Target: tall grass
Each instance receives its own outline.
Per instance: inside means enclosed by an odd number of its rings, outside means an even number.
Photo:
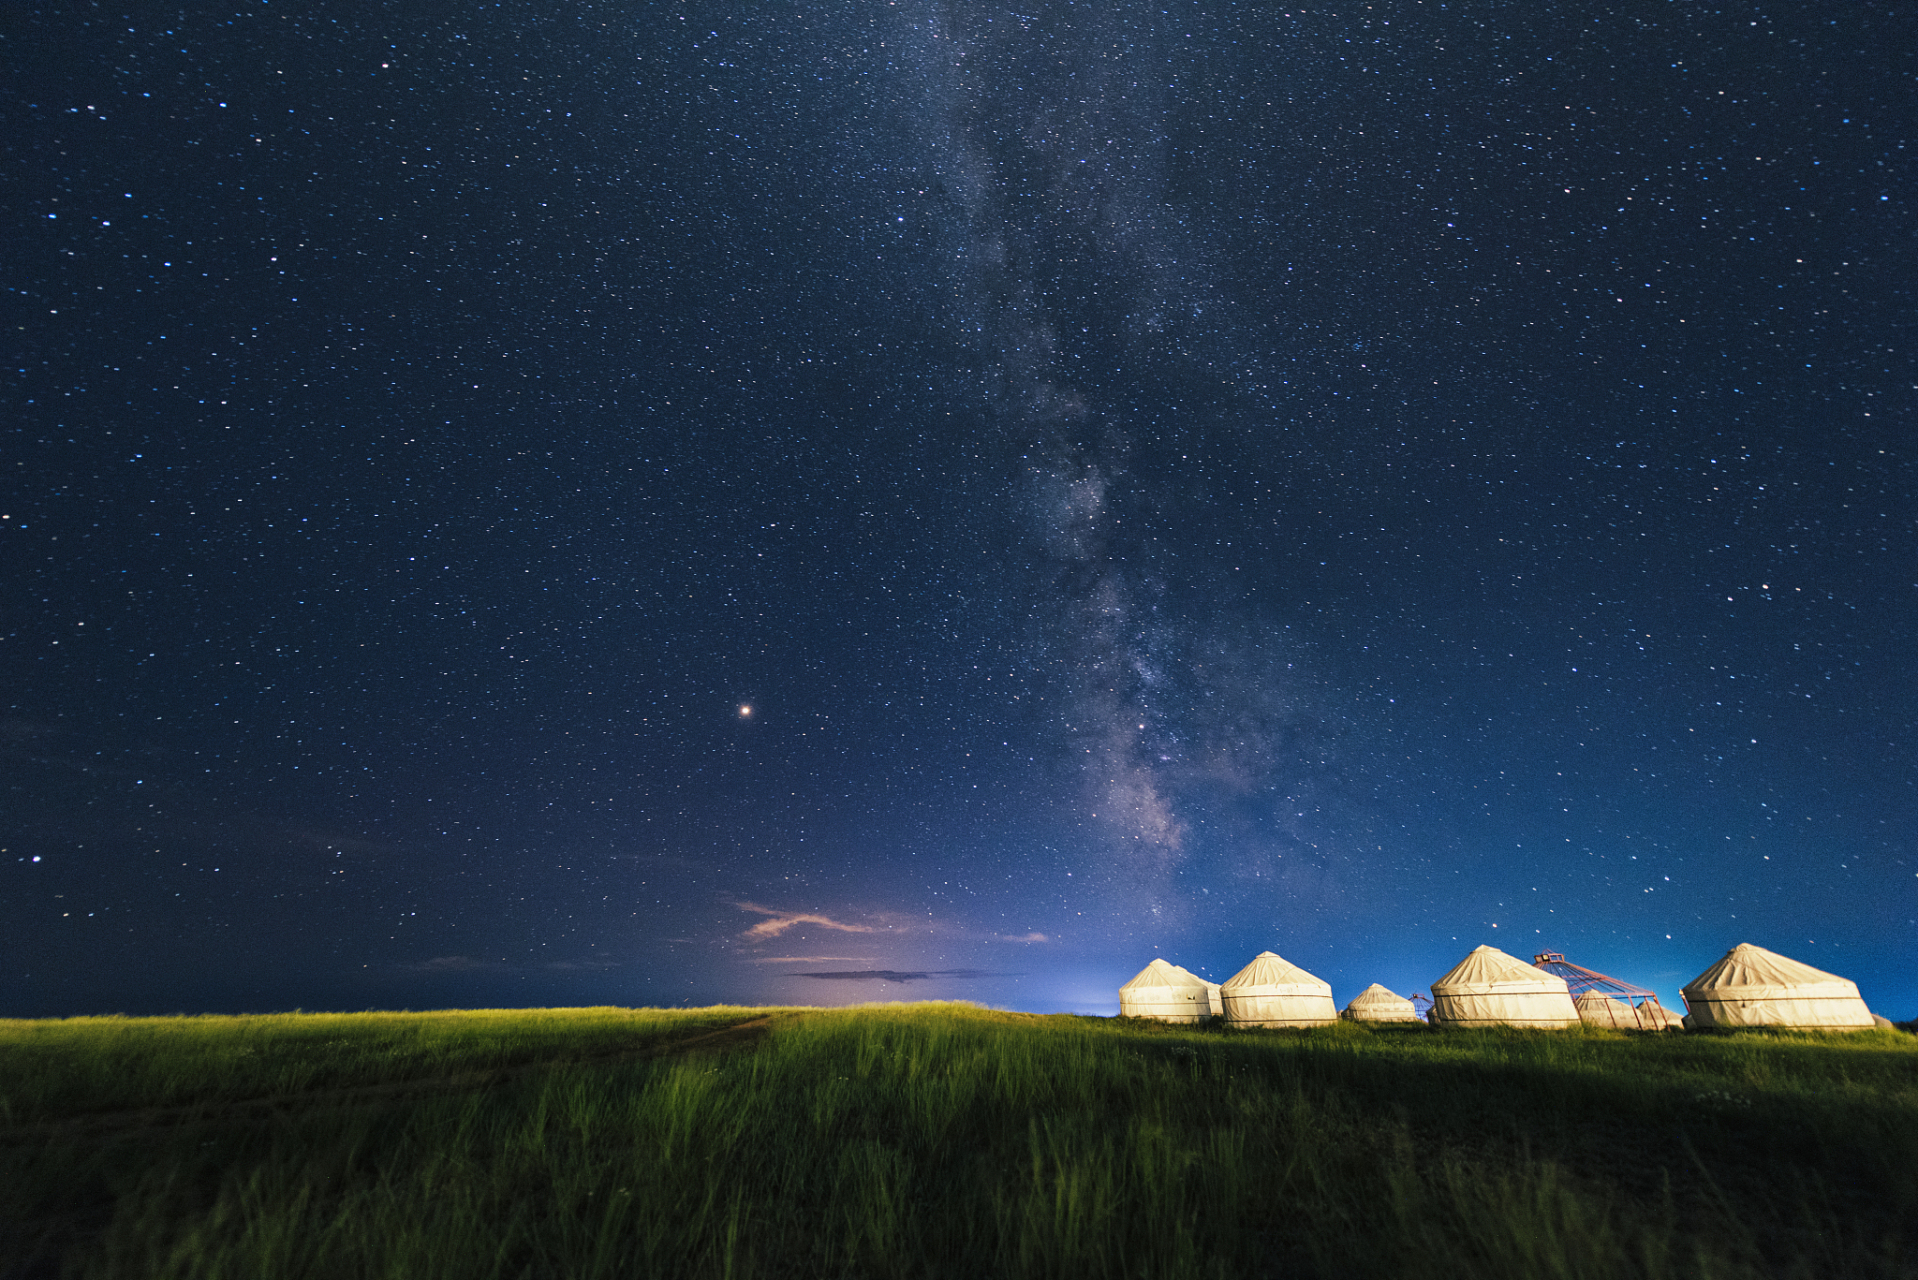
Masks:
[[[41,1087],[34,1120],[0,1145],[4,1203],[27,1206],[12,1249],[80,1276],[252,1277],[1371,1276],[1593,1277],[1911,1276],[1918,1243],[1918,1042],[1900,1035],[1691,1037],[1336,1027],[1310,1033],[1237,1033],[995,1013],[957,1005],[780,1014],[756,1043],[702,1042],[678,1054],[608,1056],[608,1027],[630,1017],[630,1035],[656,1049],[753,1011],[546,1013],[524,1034],[497,1025],[498,1044],[464,1054],[456,1032],[435,1060],[454,1070],[475,1060],[549,1064],[446,1088],[367,1096],[312,1089],[305,1103],[180,1115],[147,1127],[112,1127],[94,1109],[62,1129],[81,1103]],[[375,1020],[322,1034],[392,1044],[401,1024]],[[197,1098],[185,1073],[154,1068],[152,1088]],[[145,1106],[146,1096],[126,1084],[119,1106]],[[322,1077],[366,1082],[373,1068]],[[416,1058],[391,1059],[424,1083]]]
[[[646,1041],[737,1022],[751,1012],[718,1007],[688,1011],[609,1008],[177,1017],[89,1017],[55,1020],[0,1020],[0,1124],[27,1123],[44,1116],[221,1101],[445,1076],[453,1072],[499,1070],[561,1054],[584,1055],[629,1050]]]

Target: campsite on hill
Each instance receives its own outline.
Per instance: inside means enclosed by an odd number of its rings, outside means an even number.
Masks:
[[[967,1005],[893,1005],[847,1009],[559,1010],[0,1021],[0,1275],[117,1277],[1064,1276],[1909,1276],[1918,1259],[1918,1039],[1904,1032],[1671,1034],[1343,1024],[1306,1031],[1179,1027],[1125,1020],[1001,1013]]]

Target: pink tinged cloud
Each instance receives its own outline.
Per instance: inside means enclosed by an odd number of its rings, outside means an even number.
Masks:
[[[835,963],[848,963],[870,965],[877,963],[871,956],[840,956],[775,955],[750,957],[748,962],[756,964],[786,964],[801,963],[812,964]]]
[[[776,938],[792,927],[808,924],[848,933],[869,933],[877,931],[871,926],[842,923],[820,914],[786,911],[747,902],[735,903],[742,910],[769,916],[742,933],[744,938],[755,941]]]

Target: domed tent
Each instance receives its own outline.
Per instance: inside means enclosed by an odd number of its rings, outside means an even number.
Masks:
[[[1396,994],[1379,984],[1375,983],[1366,988],[1347,1005],[1340,1016],[1347,1020],[1371,1022],[1423,1022],[1412,1001]]]
[[[1641,1026],[1650,1030],[1675,1030],[1682,1028],[1683,1020],[1681,1015],[1659,1004],[1645,1004],[1638,1007]]]
[[[1120,989],[1120,1016],[1147,1018],[1174,1023],[1199,1023],[1213,1015],[1213,998],[1210,984],[1185,970],[1162,959],[1155,959]]]
[[[1199,978],[1202,983],[1207,987],[1211,1017],[1220,1018],[1224,1016],[1224,1010],[1222,984]]]
[[[1690,1025],[1699,1028],[1754,1026],[1836,1030],[1869,1028],[1876,1024],[1853,982],[1751,944],[1741,943],[1681,989],[1690,1013]]]
[[[1588,991],[1578,996],[1574,1002],[1581,1024],[1588,1026],[1633,1030],[1642,1029],[1638,1011],[1622,1000],[1593,991]]]
[[[1337,1020],[1337,1010],[1332,999],[1330,985],[1270,951],[1263,952],[1221,986],[1225,1019],[1234,1026],[1281,1027],[1303,1027],[1329,1024]]]
[[[1221,984],[1207,980],[1178,965],[1170,966],[1187,977],[1204,985],[1208,989],[1210,1016],[1215,1017],[1223,1017]]]
[[[1461,1026],[1501,1024],[1524,1027],[1558,1029],[1579,1025],[1579,1016],[1565,981],[1494,948],[1481,945],[1430,986],[1434,1002],[1432,1019],[1436,1024]]]

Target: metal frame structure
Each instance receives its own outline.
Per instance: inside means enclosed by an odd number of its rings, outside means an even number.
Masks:
[[[1661,1030],[1665,1028],[1667,1015],[1656,993],[1569,962],[1562,953],[1544,952],[1534,956],[1532,963],[1535,967],[1565,980],[1574,1000],[1590,991],[1617,1000],[1632,1009],[1638,1028],[1646,1030]]]

